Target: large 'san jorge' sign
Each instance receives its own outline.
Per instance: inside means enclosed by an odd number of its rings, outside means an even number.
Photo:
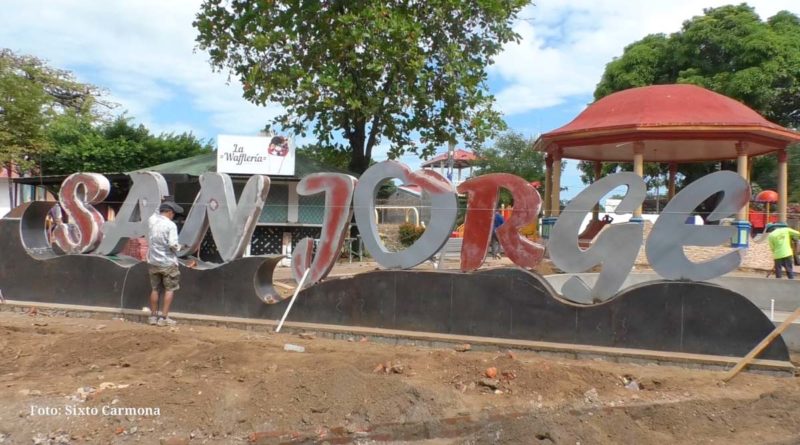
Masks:
[[[497,230],[497,236],[508,257],[518,266],[531,270],[543,259],[545,246],[521,236],[518,230],[537,218],[541,207],[541,197],[535,188],[522,178],[504,173],[490,174],[469,179],[456,188],[444,177],[432,170],[412,171],[406,166],[393,160],[372,165],[359,179],[339,173],[316,173],[303,178],[296,187],[299,195],[325,194],[325,211],[320,241],[315,254],[313,240],[306,238],[298,243],[292,255],[291,270],[297,282],[308,269],[307,287],[325,278],[339,256],[353,212],[367,250],[382,267],[394,269],[411,268],[429,259],[444,246],[457,218],[457,193],[467,194],[467,208],[461,256],[461,271],[477,270],[484,261],[491,238],[493,217],[500,188],[510,190],[514,200],[512,216]],[[615,295],[629,274],[643,241],[643,226],[638,223],[613,224],[597,236],[590,248],[583,250],[578,246],[578,231],[585,216],[602,197],[620,185],[628,188],[616,213],[629,213],[644,201],[645,187],[642,178],[632,173],[618,173],[601,179],[585,189],[567,205],[552,230],[547,248],[555,265],[566,272],[581,272],[602,264],[602,271],[592,289],[575,276],[562,289],[565,298],[580,303],[604,301]],[[699,263],[691,262],[683,252],[683,245],[711,246],[722,244],[734,234],[734,227],[685,225],[684,221],[699,204],[712,195],[723,192],[723,197],[708,220],[713,221],[732,215],[749,201],[750,187],[738,174],[722,171],[708,175],[684,188],[663,210],[646,242],[646,254],[651,267],[665,279],[706,280],[734,270],[741,262],[741,251],[736,250],[714,259]],[[85,254],[110,255],[120,252],[127,239],[145,236],[147,217],[157,211],[162,198],[168,194],[165,179],[158,172],[131,173],[133,185],[115,220],[106,222],[93,205],[102,202],[110,192],[110,182],[101,174],[76,172],[62,183],[59,201],[72,223],[59,225],[54,232],[54,245],[66,254]],[[179,236],[180,244],[187,246],[182,255],[195,251],[209,228],[223,260],[227,262],[243,256],[268,196],[270,181],[266,176],[254,175],[248,181],[237,203],[230,177],[220,173],[205,173],[200,178],[200,188]],[[400,252],[389,252],[380,241],[374,215],[374,198],[382,181],[395,178],[420,187],[431,197],[431,217],[426,231],[413,245]]]

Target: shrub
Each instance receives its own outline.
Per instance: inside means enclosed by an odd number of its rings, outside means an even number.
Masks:
[[[425,230],[424,226],[417,226],[413,224],[409,223],[404,223],[399,226],[399,240],[402,245],[407,247],[413,244],[417,239],[421,237]]]

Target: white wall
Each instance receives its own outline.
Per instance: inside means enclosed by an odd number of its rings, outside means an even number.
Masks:
[[[8,179],[4,178],[0,178],[0,218],[4,217],[11,209],[9,201],[9,183]]]

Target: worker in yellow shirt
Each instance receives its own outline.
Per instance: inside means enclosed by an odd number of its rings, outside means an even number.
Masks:
[[[765,229],[769,232],[768,239],[768,243],[774,259],[774,266],[776,278],[782,278],[781,268],[785,269],[789,279],[794,279],[793,266],[793,253],[791,245],[791,239],[800,239],[800,232],[787,227],[778,227],[771,225]]]

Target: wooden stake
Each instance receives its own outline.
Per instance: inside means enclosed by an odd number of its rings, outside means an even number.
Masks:
[[[280,330],[299,293],[302,289],[304,283],[311,269],[309,267],[304,273],[301,280],[295,290],[295,292],[287,307],[287,308],[276,329],[275,332],[280,332]],[[800,310],[800,308],[797,309]]]
[[[785,319],[782,324],[777,327],[754,348],[724,376],[722,380],[726,382],[730,381],[733,378],[748,364],[759,354],[791,325],[793,321],[800,316],[800,307],[799,307]]]

